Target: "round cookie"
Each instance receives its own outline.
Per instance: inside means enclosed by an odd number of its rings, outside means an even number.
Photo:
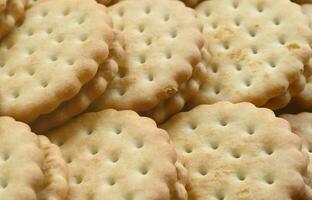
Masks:
[[[51,1],[43,1],[39,4],[31,8],[27,11],[24,23],[3,40],[0,45],[0,96],[1,100],[0,109],[0,115],[6,115],[11,116],[18,120],[26,122],[30,122],[37,118],[39,115],[51,112],[59,106],[59,104],[74,97],[83,85],[94,77],[98,69],[99,64],[103,63],[106,59],[108,55],[108,47],[111,43],[113,39],[113,32],[111,26],[111,19],[107,14],[105,7],[93,1],[67,0],[55,0]]]
[[[303,152],[305,152],[308,156],[309,154],[310,161],[308,167],[308,172],[306,178],[306,194],[304,200],[307,200],[312,199],[312,134],[311,130],[312,118],[312,114],[310,113],[299,113],[301,114],[293,115],[288,114],[284,115],[281,115],[281,117],[287,120],[290,124],[293,132],[300,136],[303,141]]]
[[[204,25],[204,34],[207,41],[206,47],[210,52],[212,56],[212,63],[208,71],[208,75],[198,94],[192,101],[193,106],[200,104],[210,104],[224,100],[234,102],[241,102],[245,101],[250,102],[258,106],[263,106],[274,98],[281,97],[288,92],[292,83],[296,83],[302,76],[304,66],[311,54],[310,42],[311,44],[312,34],[307,17],[301,11],[300,6],[289,1],[281,0],[268,1],[256,0],[242,0],[238,1],[218,0],[203,1],[195,8],[198,18]],[[298,84],[296,90],[303,90],[303,84]]]
[[[179,91],[172,97],[163,101],[157,106],[150,111],[142,114],[149,117],[153,119],[158,124],[162,123],[170,117],[175,114],[181,111],[189,100],[196,95],[199,90],[200,86],[206,78],[207,71],[206,67],[209,65],[210,57],[209,53],[204,48],[202,51],[202,59],[196,66],[193,72],[191,79],[184,83],[179,87]]]
[[[67,200],[100,199],[105,200],[128,199],[170,200],[174,197],[182,197],[183,192],[179,192],[182,185],[178,178],[183,171],[176,169],[176,152],[169,143],[169,138],[167,134],[164,130],[157,128],[156,124],[151,119],[142,117],[132,111],[125,111],[105,110],[97,113],[89,113],[81,115],[68,123],[64,126],[51,131],[47,134],[51,141],[59,146],[68,164],[69,174],[69,183],[70,189]]]
[[[10,1],[5,1],[5,7],[2,6],[1,9],[3,9],[0,13],[0,39],[4,37],[7,34],[13,29],[17,22],[20,22],[24,15],[24,12],[26,8],[27,2],[27,0],[8,0]]]
[[[41,150],[38,137],[33,133],[27,125],[16,121],[12,118],[8,117],[0,117],[0,193],[0,200],[36,200],[36,194],[39,190],[44,180],[43,174],[41,170],[43,159],[43,154]]]
[[[252,103],[245,103],[233,104],[229,102],[220,102],[212,105],[201,105],[188,112],[178,114],[172,118],[162,126],[169,134],[169,136],[178,153],[181,162],[189,172],[189,183],[187,187],[190,199],[203,200],[228,199],[261,200],[265,199],[276,200],[297,200],[305,193],[305,185],[303,177],[306,173],[308,159],[301,150],[302,143],[299,137],[290,131],[290,127],[286,120],[275,117],[274,113],[270,110],[265,108],[256,108]]]
[[[110,13],[113,19],[114,28],[123,32],[125,36],[126,62],[123,66],[120,66],[118,76],[112,82],[105,93],[92,105],[92,110],[101,110],[107,108],[112,108],[120,110],[129,109],[139,112],[144,112],[150,110],[163,100],[173,96],[177,91],[179,86],[191,77],[193,69],[200,60],[201,56],[200,50],[202,49],[204,42],[201,23],[196,19],[194,11],[178,1],[158,0],[141,0],[140,2],[131,0],[126,0],[109,7]]]
[[[52,144],[46,136],[40,135],[39,138],[40,143],[40,147],[44,155],[44,160],[43,164],[42,169],[45,179],[41,191],[37,193],[37,200],[65,200],[67,196],[68,190],[68,184],[67,180],[68,176],[67,165],[64,159],[58,146]]]
[[[124,63],[125,52],[124,51],[124,44],[123,35],[120,33],[116,33],[114,41],[110,46],[109,54],[108,58],[104,63],[100,65],[96,75],[91,81],[84,85],[77,95],[73,98],[61,104],[57,109],[50,113],[40,116],[31,124],[32,130],[37,133],[43,132],[63,124],[70,119],[86,110],[91,103],[98,97],[103,94],[109,84],[118,72],[118,67]]]

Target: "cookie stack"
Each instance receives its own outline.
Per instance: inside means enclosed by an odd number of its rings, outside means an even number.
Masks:
[[[311,72],[312,60],[312,3],[307,1],[273,0],[47,0],[0,0],[0,105],[0,200],[214,200],[312,200],[312,114],[306,111],[312,110]]]
[[[63,158],[62,154],[57,146],[51,143],[47,137],[43,136],[38,136],[31,132],[30,128],[25,124],[16,121],[10,117],[0,117],[0,134],[1,138],[0,145],[0,199],[23,199],[27,200],[34,199],[42,200],[53,199],[58,199],[63,200],[67,196],[68,190],[68,185],[67,180],[68,176],[67,165]]]

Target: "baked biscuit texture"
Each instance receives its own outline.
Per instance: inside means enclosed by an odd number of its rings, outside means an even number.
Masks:
[[[43,1],[28,10],[23,24],[17,28],[7,37],[0,43],[0,55],[1,59],[0,66],[0,95],[1,101],[0,110],[0,114],[11,116],[18,120],[26,122],[31,122],[36,119],[39,115],[51,112],[55,109],[63,102],[72,98],[77,95],[83,85],[94,77],[98,69],[99,65],[105,61],[109,52],[109,46],[113,40],[113,31],[111,25],[111,18],[107,15],[107,11],[105,7],[93,1],[65,0],[54,0],[52,1]]]
[[[286,199],[293,200],[299,199],[305,192],[305,186],[304,177],[307,171],[308,157],[301,151],[302,143],[301,139],[291,131],[289,123],[283,119],[277,118],[271,110],[263,108],[256,108],[252,103],[243,103],[233,104],[229,102],[220,102],[212,105],[201,105],[188,112],[178,114],[172,118],[162,126],[167,132],[180,157],[180,161],[189,172],[189,183],[187,187],[190,199],[203,200],[226,199],[234,199],[257,200],[267,199],[276,200]]]
[[[144,112],[150,110],[162,101],[171,97],[178,91],[179,86],[191,77],[192,71],[201,58],[201,52],[204,42],[202,31],[202,24],[195,18],[195,13],[191,8],[187,8],[182,2],[177,1],[157,0],[144,0],[140,1],[126,0],[109,7],[110,13],[113,19],[114,28],[123,32],[125,37],[126,59],[126,63],[122,66],[120,66],[118,76],[113,80],[108,89],[94,104],[92,108],[96,111],[108,108],[113,108],[119,110],[130,109],[139,112]]]
[[[73,98],[61,104],[57,109],[52,112],[38,117],[32,124],[32,128],[36,133],[43,132],[63,124],[70,119],[86,110],[93,101],[98,97],[104,93],[108,85],[113,79],[117,73],[119,66],[124,64],[125,60],[124,41],[122,33],[116,33],[114,41],[109,48],[109,54],[108,58],[104,63],[100,65],[96,75],[91,81],[84,85],[77,95]]]
[[[151,119],[142,117],[132,111],[125,111],[105,110],[97,113],[89,113],[79,116],[62,127],[53,130],[47,134],[51,141],[59,146],[68,164],[69,170],[69,181],[70,187],[68,200],[96,199],[108,200],[123,199],[129,199],[170,200],[174,197],[178,197],[182,200],[186,198],[181,187],[185,179],[183,170],[177,170],[176,162],[177,158],[175,150],[169,143],[169,139],[168,135],[164,130],[157,128],[156,124]]]
[[[208,76],[197,96],[192,101],[193,106],[200,104],[211,104],[220,101],[242,102],[247,101],[259,106],[263,106],[268,103],[279,108],[288,103],[292,94],[291,88],[296,88],[294,95],[303,90],[304,84],[299,84],[303,74],[304,67],[308,62],[311,52],[311,45],[312,34],[307,17],[302,12],[299,5],[289,1],[279,0],[270,1],[266,0],[235,0],[231,1],[225,0],[213,0],[202,2],[195,8],[198,18],[204,25],[204,33],[206,41],[206,47],[210,52],[212,56],[212,63],[208,70]],[[280,98],[277,102],[276,98]]]
[[[30,128],[26,124],[16,121],[10,117],[0,117],[0,193],[0,199],[7,200],[35,200],[37,199],[36,195],[43,183],[44,177],[41,169],[44,158],[42,151],[41,152],[38,136],[31,132]]]
[[[312,114],[310,113],[302,113],[294,115],[287,114],[280,116],[283,118],[287,120],[290,124],[292,128],[292,131],[295,133],[302,139],[303,143],[303,152],[309,155],[310,161],[308,167],[308,171],[306,177],[305,175],[306,187],[306,191],[305,195],[304,200],[307,200],[312,199],[312,135],[311,128],[312,118]]]
[[[44,176],[44,183],[40,192],[37,193],[37,200],[65,200],[67,196],[68,190],[68,175],[67,164],[64,159],[58,146],[52,144],[46,136],[41,135],[37,137],[39,137],[40,143],[40,147],[44,155],[44,160],[43,164],[42,169]]]

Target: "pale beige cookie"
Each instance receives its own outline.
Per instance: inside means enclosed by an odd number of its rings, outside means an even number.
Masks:
[[[0,45],[0,95],[1,99],[0,110],[0,115],[9,115],[21,121],[30,122],[40,115],[51,112],[59,106],[59,104],[74,97],[85,83],[93,78],[98,70],[98,66],[105,61],[108,55],[108,47],[113,39],[113,32],[111,26],[111,20],[107,13],[105,7],[93,1],[67,0],[44,1],[28,10],[23,24],[2,41]]]
[[[163,101],[157,106],[150,111],[144,114],[144,115],[154,119],[157,124],[160,124],[173,115],[177,113],[183,109],[188,100],[197,94],[201,85],[205,79],[207,74],[207,69],[206,69],[209,64],[210,58],[209,52],[204,49],[202,51],[202,59],[196,66],[193,72],[191,79],[184,83],[179,87],[179,91],[172,97],[168,99]]]
[[[186,187],[188,183],[188,172],[186,168],[178,161],[177,161],[175,166],[176,166],[177,171],[178,179],[175,185],[175,186],[173,193],[173,197],[170,199],[173,200],[188,200],[188,194],[186,188]]]
[[[296,97],[295,97],[293,101],[294,103],[295,104],[302,109],[308,110],[312,110],[312,75],[312,58],[308,61],[310,62],[306,64],[305,70],[305,74],[307,82],[303,91]],[[305,4],[301,6],[303,12],[307,15],[309,19],[311,24],[311,29],[312,27],[312,5],[310,4]]]
[[[86,110],[91,103],[98,97],[103,94],[107,87],[107,86],[115,76],[118,70],[118,66],[122,65],[124,62],[125,53],[124,50],[124,44],[123,35],[120,33],[116,33],[115,40],[110,46],[109,55],[108,59],[104,63],[99,66],[99,69],[96,75],[92,80],[82,87],[81,91],[72,99],[61,104],[57,109],[50,113],[41,116],[34,121],[31,126],[35,133],[46,131],[52,128],[63,124],[70,119]]]
[[[24,15],[24,12],[27,4],[27,0],[8,0],[6,3],[4,10],[3,9],[0,13],[0,39],[2,38],[13,29],[17,22],[20,22]]]
[[[280,116],[285,119],[291,124],[292,130],[295,133],[299,136],[300,136],[303,141],[303,152],[305,152],[308,156],[309,154],[310,162],[308,168],[308,173],[306,177],[306,181],[307,187],[306,198],[303,200],[308,200],[312,199],[312,130],[312,114],[310,113],[299,113],[301,114],[293,115],[288,114]]]
[[[70,190],[67,200],[74,200],[97,199],[105,200],[128,199],[161,200],[170,200],[176,193],[176,183],[179,181],[176,166],[176,152],[169,143],[169,138],[167,134],[164,130],[157,128],[156,124],[151,119],[142,117],[132,111],[124,111],[107,110],[96,113],[89,113],[81,115],[60,128],[55,129],[47,134],[51,141],[59,146],[68,164],[69,170],[69,178]]]
[[[302,143],[299,137],[290,131],[290,127],[286,120],[275,117],[274,113],[270,110],[265,108],[256,108],[252,103],[245,103],[233,104],[229,102],[221,102],[211,105],[205,105],[199,106],[188,112],[178,114],[172,118],[161,127],[169,132],[169,136],[181,159],[181,162],[189,172],[189,183],[187,187],[190,199],[203,200],[218,200],[223,199],[236,200],[240,199],[249,200],[262,200],[266,199],[275,200],[296,200],[304,194],[305,190],[305,185],[303,177],[306,173],[308,161],[307,156],[302,153],[301,148]]]
[[[1,13],[4,9],[5,10],[7,4],[7,0],[0,0],[0,11]]]
[[[44,156],[44,160],[42,169],[45,179],[41,191],[37,193],[37,200],[65,200],[67,196],[68,190],[68,184],[67,179],[68,174],[67,165],[64,159],[58,146],[51,143],[47,137],[41,135],[39,136],[40,144],[40,148],[42,149]]]
[[[310,46],[312,35],[307,17],[301,11],[300,6],[289,1],[281,0],[236,0],[232,1],[226,0],[211,0],[200,3],[196,8],[198,18],[204,25],[204,33],[207,41],[206,47],[212,55],[212,63],[206,80],[198,94],[192,101],[193,106],[200,104],[210,104],[219,101],[225,100],[233,102],[238,102],[247,101],[259,106],[263,106],[272,99],[283,96],[289,90],[292,83],[296,82],[301,78],[304,67],[311,55],[311,50]]]
[[[282,96],[273,98],[268,101],[264,106],[265,107],[273,110],[277,110],[283,108],[288,105],[292,98],[293,97],[298,96],[304,89],[306,85],[306,79],[304,75],[302,74],[299,79],[295,81],[296,82],[290,84],[288,91],[284,94]]]
[[[44,179],[41,169],[43,161],[43,154],[41,150],[38,137],[33,133],[27,125],[16,121],[12,118],[8,117],[0,117],[0,189],[0,200],[37,200],[36,194],[39,190]]]
[[[192,70],[201,58],[200,50],[202,49],[204,41],[202,33],[202,25],[195,17],[194,11],[178,1],[158,0],[140,0],[139,2],[134,0],[126,0],[109,7],[110,13],[113,19],[114,28],[123,31],[125,36],[126,56],[126,62],[124,66],[120,66],[120,71],[118,77],[114,79],[108,89],[92,106],[92,110],[100,110],[105,108],[126,109],[131,109],[141,113],[150,110],[163,100],[173,96],[177,91],[179,86],[191,77]]]

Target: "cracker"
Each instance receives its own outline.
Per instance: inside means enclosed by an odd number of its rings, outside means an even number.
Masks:
[[[120,70],[118,78],[114,79],[107,91],[92,106],[92,110],[100,110],[105,108],[126,109],[130,109],[139,112],[144,112],[150,110],[163,100],[173,96],[177,91],[179,86],[191,77],[192,70],[201,58],[200,50],[202,49],[204,41],[202,33],[202,26],[196,18],[193,10],[187,7],[181,2],[177,1],[157,0],[142,0],[139,2],[131,0],[126,0],[109,7],[110,13],[113,19],[114,28],[123,31],[125,36],[126,56],[126,62],[124,66],[120,66]]]
[[[82,87],[81,91],[72,99],[61,104],[57,109],[52,112],[45,115],[41,116],[35,120],[32,124],[32,129],[37,133],[41,132],[46,131],[52,128],[63,124],[70,119],[86,110],[91,103],[98,97],[103,94],[106,89],[109,82],[114,78],[118,71],[118,67],[124,63],[125,52],[124,51],[124,44],[123,35],[120,33],[116,33],[115,39],[112,45],[110,45],[109,57],[104,63],[99,66],[99,69],[96,75],[92,80]]]
[[[204,48],[202,51],[202,58],[201,62],[197,64],[193,72],[191,79],[181,85],[178,92],[172,97],[162,102],[157,106],[150,111],[144,114],[144,115],[154,119],[157,124],[160,124],[173,115],[177,113],[183,109],[188,100],[197,94],[201,85],[206,77],[207,71],[206,67],[209,65],[210,57],[209,53]]]
[[[16,121],[12,118],[8,117],[0,117],[0,193],[0,200],[32,200],[36,199],[36,194],[40,188],[44,178],[41,170],[43,159],[43,155],[39,145],[39,141],[38,136],[31,132],[29,127],[25,124]]]
[[[308,158],[301,151],[302,142],[298,136],[291,132],[290,127],[287,121],[276,117],[271,110],[263,108],[256,108],[252,103],[245,103],[233,104],[229,102],[221,102],[211,105],[205,105],[199,106],[188,112],[178,114],[172,118],[162,126],[169,134],[169,136],[179,155],[182,163],[189,172],[189,179],[188,190],[190,199],[203,200],[226,199],[262,200],[263,199],[278,200],[285,199],[298,199],[304,193],[305,185],[303,176],[306,172],[308,162]]]
[[[280,0],[269,1],[255,0],[242,0],[238,1],[218,0],[203,1],[195,8],[198,18],[204,25],[204,33],[207,41],[206,47],[212,55],[212,63],[207,78],[197,96],[192,101],[193,106],[200,104],[210,104],[215,102],[224,100],[234,102],[248,101],[258,106],[263,106],[272,99],[283,96],[288,91],[291,84],[297,81],[301,78],[304,67],[311,55],[311,50],[310,45],[312,37],[312,33],[310,29],[308,20],[301,11],[299,6],[288,1]]]
[[[302,109],[309,110],[311,111],[312,109],[312,102],[311,104],[312,98],[312,58],[310,58],[309,63],[306,64],[305,70],[306,82],[307,82],[305,87],[303,91],[297,96],[293,99],[293,103],[295,104]],[[310,25],[312,29],[312,5],[310,4],[305,4],[301,6],[303,13],[307,15],[310,21],[311,25]]]
[[[0,95],[1,99],[0,114],[12,116],[21,121],[30,122],[40,115],[51,112],[59,106],[59,104],[74,97],[85,83],[94,77],[98,69],[99,64],[103,63],[108,55],[108,47],[113,39],[113,32],[111,26],[111,20],[107,13],[105,7],[93,1],[67,0],[55,0],[51,1],[47,0],[40,3],[28,10],[23,24],[2,41],[0,45],[0,55],[1,59],[0,68]]]
[[[67,165],[64,159],[58,146],[51,143],[47,137],[43,136],[39,136],[40,143],[40,147],[44,154],[44,160],[42,170],[45,178],[44,183],[41,190],[37,195],[37,200],[65,200],[68,192],[68,184],[67,180],[68,176]]]
[[[303,199],[309,200],[307,199],[312,199],[312,135],[311,131],[312,115],[311,113],[299,113],[301,114],[293,115],[288,114],[280,116],[285,119],[291,124],[292,130],[295,133],[299,136],[300,136],[303,141],[303,152],[309,155],[310,161],[308,167],[308,172],[305,180],[307,185],[306,190],[306,197]]]
[[[270,99],[264,106],[264,107],[269,108],[273,110],[277,110],[283,108],[288,105],[292,98],[293,97],[297,96],[304,90],[306,82],[306,79],[304,75],[301,75],[300,78],[293,83],[291,83],[287,92],[281,96]]]
[[[175,200],[186,200],[188,199],[188,195],[187,192],[186,187],[188,183],[188,172],[186,168],[178,161],[177,161],[175,166],[176,166],[177,171],[178,179],[175,185],[173,192],[173,197],[170,199]]]
[[[3,10],[0,12],[0,38],[2,38],[11,31],[17,22],[20,22],[24,15],[25,8],[27,4],[27,0],[10,0],[8,1],[7,2],[5,8],[2,7]]]
[[[54,129],[47,134],[51,141],[59,146],[68,164],[69,170],[69,178],[70,190],[67,200],[96,199],[110,200],[117,199],[129,199],[170,200],[175,193],[176,184],[178,180],[176,166],[176,152],[169,143],[169,139],[167,134],[164,130],[157,128],[156,124],[151,119],[141,117],[133,111],[125,111],[105,110],[97,113],[89,113],[81,115],[60,128]]]

